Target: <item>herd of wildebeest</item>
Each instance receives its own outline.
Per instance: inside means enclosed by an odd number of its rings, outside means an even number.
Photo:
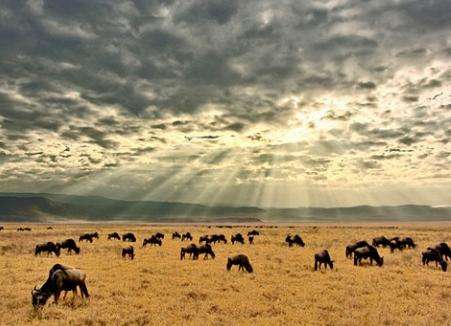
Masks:
[[[50,269],[47,281],[39,288],[35,287],[32,291],[32,303],[35,308],[42,307],[53,294],[56,303],[61,293],[65,291],[64,298],[70,290],[76,295],[79,287],[82,298],[89,298],[89,294],[85,283],[86,275],[82,270],[61,264],[56,264]],[[379,247],[389,248],[392,253],[396,250],[400,251],[417,247],[412,237],[396,237],[388,238],[384,236],[373,238],[372,245],[363,240],[347,245],[345,249],[346,258],[353,259],[354,265],[360,265],[362,260],[368,260],[372,266],[374,260],[378,266],[382,266],[384,262],[378,251]],[[202,253],[205,259],[216,257],[213,248],[216,244],[228,242],[224,234],[213,234],[199,236],[199,244],[192,243],[180,249],[180,259],[184,260],[188,254],[191,260],[197,260]],[[427,248],[422,254],[422,265],[428,265],[430,261],[434,263],[446,272],[448,258],[451,258],[451,251],[447,243],[443,242]],[[46,242],[35,246],[35,257],[43,253],[59,257],[63,248],[69,254],[80,254],[81,250],[74,239],[70,238],[60,242]],[[229,271],[233,265],[238,265],[238,269],[252,273],[253,268],[247,256],[241,254],[227,258],[226,269]],[[327,250],[323,250],[314,255],[314,271],[321,269],[322,264],[327,268],[333,269],[334,261]],[[158,232],[148,238],[143,239],[142,248],[148,246],[162,246],[165,234]],[[136,236],[131,232],[120,235],[117,231],[107,235],[107,240],[116,240],[133,243],[137,241]],[[296,246],[304,247],[305,243],[299,234],[286,236],[285,243],[290,247]],[[172,240],[193,241],[193,237],[189,231],[183,234],[174,231],[172,235]],[[100,237],[98,232],[82,234],[79,238],[79,242],[85,241],[91,243]],[[135,259],[135,248],[130,245],[122,248],[122,258]],[[233,234],[230,240],[232,244],[245,244],[245,237],[240,233]],[[260,235],[259,231],[253,230],[247,233],[248,244],[252,245],[256,236]],[[16,231],[32,231],[29,227],[24,228],[20,227]],[[4,226],[0,226],[0,231],[4,230]],[[46,229],[51,230],[52,226]]]

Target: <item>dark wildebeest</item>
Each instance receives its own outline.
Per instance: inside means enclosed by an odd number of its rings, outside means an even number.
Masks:
[[[401,241],[403,244],[405,248],[415,248],[416,246],[416,245],[411,237],[404,237]]]
[[[122,241],[136,242],[136,238],[134,234],[132,233],[127,233],[122,235]]]
[[[160,238],[158,238],[154,235],[150,236],[152,237],[143,240],[143,244],[142,247],[146,246],[148,244],[157,246],[156,245],[162,246],[162,242]]]
[[[443,271],[447,271],[447,262],[444,260],[442,255],[440,251],[436,249],[430,248],[428,248],[427,251],[422,252],[422,263],[423,265],[427,264],[428,266],[429,262],[434,261],[435,263],[440,265]]]
[[[238,271],[243,270],[244,272],[244,268],[247,272],[252,273],[253,269],[247,256],[242,254],[240,254],[233,257],[228,258],[226,267],[229,272],[234,264],[239,266]]]
[[[42,252],[46,252],[48,256],[52,253],[54,253],[58,258],[60,255],[60,251],[61,245],[58,243],[56,244],[52,242],[46,242],[48,243],[40,244],[36,245],[35,250],[35,256],[40,255],[41,255]]]
[[[108,238],[106,239],[110,240],[114,239],[116,240],[120,240],[121,238],[119,234],[117,232],[113,232],[113,233],[108,234]]]
[[[321,264],[324,264],[326,270],[328,265],[332,271],[334,262],[331,258],[328,251],[326,250],[321,251],[321,252],[314,255],[314,262],[315,260],[314,270],[316,271],[318,268],[321,269]]]
[[[429,247],[426,249],[434,249],[440,252],[441,256],[447,261],[449,257],[451,260],[451,251],[448,245],[448,244],[443,242],[433,247]]]
[[[224,234],[218,234],[220,235],[215,234],[213,235],[211,235],[211,236],[208,243],[211,243],[216,244],[218,242],[223,242],[225,245],[227,242],[226,238]]]
[[[127,256],[132,260],[134,259],[135,253],[134,255],[134,250],[133,246],[129,246],[127,247],[122,249],[122,258],[126,258]]]
[[[30,227],[27,227],[23,228],[23,231],[31,231],[31,228]]]
[[[199,243],[206,242],[204,243],[209,243],[210,241],[210,237],[207,235],[203,235],[205,236],[200,236],[199,239]]]
[[[388,239],[384,236],[382,236],[374,238],[372,242],[373,246],[377,247],[381,246],[385,248],[386,247],[390,245],[390,240]]]
[[[345,253],[347,258],[352,258],[352,255],[355,250],[359,248],[366,247],[370,246],[367,241],[363,240],[364,241],[359,241],[353,244],[348,245],[346,248]]]
[[[247,233],[249,234],[246,235],[251,236],[256,236],[261,234],[257,231],[255,230],[253,230]]]
[[[243,244],[244,244],[244,239],[241,233],[237,233],[237,234],[231,236],[231,241],[233,245],[236,242]]]
[[[4,230],[4,227],[2,226],[0,226],[0,231]]]
[[[77,254],[81,253],[80,252],[80,248],[78,247],[77,246],[75,240],[71,239],[66,239],[68,240],[64,240],[61,244],[61,248],[63,249],[67,249],[69,254],[73,253],[71,252],[73,251]]]
[[[304,248],[305,244],[302,239],[299,235],[294,235],[296,236],[291,237],[291,235],[287,235],[285,242],[287,242],[289,247],[291,247],[295,244]]]
[[[374,259],[379,267],[383,265],[383,257],[380,256],[375,246],[367,246],[363,247],[360,247],[354,250],[354,265],[357,265],[361,263],[362,259],[370,259],[370,264],[372,265]]]
[[[53,230],[53,227],[49,226],[48,225],[47,230]]]
[[[50,296],[53,296],[56,304],[62,291],[73,291],[75,296],[77,292],[77,287],[79,287],[81,292],[81,296],[85,298],[89,298],[89,294],[85,283],[86,275],[83,271],[72,267],[59,264],[55,264],[49,272],[49,276],[46,282],[38,289],[35,287],[32,291],[32,303],[35,308],[42,306],[44,306]]]
[[[181,247],[180,254],[180,258],[182,261],[185,257],[185,253],[186,255],[187,253],[191,256],[189,257],[192,258],[194,253],[197,251],[197,246],[194,244],[190,244],[189,246],[182,248]]]
[[[253,244],[254,239],[254,235],[248,235],[248,238],[249,244]]]
[[[188,240],[191,241],[193,240],[192,234],[191,236],[190,232],[186,232],[186,233],[182,235],[181,240],[182,241]]]
[[[404,243],[398,237],[391,239],[389,245],[391,253],[393,253],[397,248],[400,251],[402,251],[405,247]]]
[[[82,241],[89,241],[91,244],[93,241],[94,237],[92,233],[87,233],[85,234],[84,234],[79,237],[79,241],[81,242]]]
[[[16,231],[20,232],[27,231],[31,231],[31,228],[27,227],[22,228],[24,227],[20,227],[16,229],[18,230]]]
[[[172,235],[172,239],[180,239],[181,237],[180,233],[176,232],[175,231]]]
[[[204,259],[207,259],[209,254],[213,260],[215,257],[215,253],[214,253],[210,244],[206,244],[196,248],[196,249],[193,253],[193,260],[199,259],[198,258],[200,254],[205,254]]]
[[[157,232],[154,236],[155,238],[160,239],[164,239],[164,234],[159,232]]]

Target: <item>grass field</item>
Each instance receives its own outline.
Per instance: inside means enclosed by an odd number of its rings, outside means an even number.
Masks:
[[[247,233],[250,229],[243,227],[228,228],[183,226],[107,225],[53,225],[54,230],[46,230],[47,225],[31,225],[33,232],[16,232],[17,225],[5,224],[6,230],[0,232],[0,286],[2,297],[0,308],[0,323],[14,325],[20,324],[141,325],[211,325],[259,324],[282,325],[295,324],[312,325],[451,325],[451,272],[443,272],[432,264],[428,267],[421,266],[420,254],[428,245],[451,240],[451,225],[418,224],[387,227],[380,225],[317,225],[298,225],[293,228],[285,226],[258,229],[261,233],[253,245],[220,244],[215,246],[216,260],[179,260],[180,247],[190,243],[171,239],[172,231],[191,231],[196,243],[201,234],[224,233],[230,240],[230,234],[238,232]],[[90,302],[83,302],[79,296],[73,302],[71,292],[65,300],[54,306],[52,298],[43,310],[36,312],[31,305],[31,288],[45,282],[49,270],[57,262],[81,268],[87,273],[87,285],[91,295]],[[370,240],[379,235],[394,236],[411,236],[418,244],[417,248],[391,254],[388,249],[379,249],[384,258],[384,266],[353,266],[352,261],[345,258],[344,249],[348,243],[362,239]],[[50,241],[60,241],[70,237],[78,240],[79,234],[96,231],[100,232],[100,239],[92,243],[81,243],[81,255],[63,254],[59,257],[34,257],[34,244]],[[139,241],[135,243],[136,257],[133,261],[121,259],[120,252],[127,244],[120,241],[106,241],[106,234],[115,231],[120,233],[135,232]],[[235,266],[229,273],[225,268],[227,257],[240,253],[247,254],[254,268],[254,274],[239,272]],[[327,248],[337,265],[333,270],[313,272],[313,254]],[[164,232],[166,236],[161,247],[140,248],[143,239],[158,231]],[[289,248],[283,243],[287,233],[300,233],[306,244],[304,248]]]

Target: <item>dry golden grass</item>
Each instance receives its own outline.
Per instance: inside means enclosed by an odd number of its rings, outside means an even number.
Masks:
[[[62,324],[105,325],[238,324],[367,325],[451,325],[451,277],[449,271],[445,273],[434,266],[422,267],[419,254],[428,245],[451,240],[450,224],[434,225],[401,225],[395,228],[385,228],[381,225],[351,226],[306,226],[267,228],[260,229],[262,235],[255,240],[255,245],[216,245],[214,249],[217,256],[215,260],[181,261],[178,256],[182,242],[169,238],[172,231],[191,231],[196,243],[200,234],[223,233],[230,239],[230,234],[238,232],[247,233],[248,229],[241,227],[232,229],[183,226],[89,225],[54,225],[54,230],[47,231],[45,225],[32,225],[32,233],[19,233],[15,231],[17,225],[10,224],[0,234],[0,287],[1,291],[0,324]],[[49,270],[56,262],[78,267],[87,272],[87,285],[91,295],[91,302],[83,302],[78,296],[73,302],[71,292],[65,300],[54,306],[52,298],[40,313],[32,310],[30,290],[36,285],[41,285],[46,279]],[[379,235],[394,236],[412,236],[419,245],[416,249],[390,254],[388,249],[380,249],[386,261],[382,268],[367,265],[356,267],[344,256],[344,247],[351,241],[372,238]],[[81,243],[82,252],[80,256],[63,253],[59,258],[33,257],[34,244],[49,241],[59,241],[71,237],[77,240],[81,233],[99,231],[102,238],[92,244]],[[105,240],[108,232],[124,233],[129,230],[138,236],[135,261],[123,260],[120,255],[121,248],[127,245],[122,242]],[[238,272],[236,266],[228,273],[225,268],[227,257],[239,253],[247,254],[254,268],[254,274]],[[336,263],[336,269],[318,272],[313,272],[313,254],[327,248]],[[162,247],[140,248],[142,239],[158,231],[164,232],[166,236]],[[287,232],[301,234],[306,244],[305,248],[288,248],[283,242]]]

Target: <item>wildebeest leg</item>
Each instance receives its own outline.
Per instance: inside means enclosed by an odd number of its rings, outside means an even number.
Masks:
[[[54,301],[56,305],[58,302],[59,297],[60,295],[60,291],[56,291],[54,295]]]
[[[373,265],[373,259],[374,258],[370,257],[370,264]]]
[[[316,259],[315,262],[314,269],[316,272],[317,268],[317,263],[318,263]]]

